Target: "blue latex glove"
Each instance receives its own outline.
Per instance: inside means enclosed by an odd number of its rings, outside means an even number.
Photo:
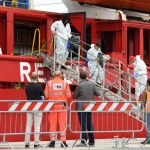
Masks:
[[[134,78],[138,76],[138,72],[135,72],[132,76],[132,78]]]
[[[85,64],[88,66],[89,59],[87,57],[85,60]]]
[[[41,96],[41,100],[44,100],[44,96]]]

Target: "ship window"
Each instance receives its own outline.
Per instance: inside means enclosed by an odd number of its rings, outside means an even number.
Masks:
[[[21,28],[16,25],[14,31],[14,45],[15,49],[14,50],[14,54],[21,55],[30,55],[31,51],[32,45],[34,34],[35,28],[21,27]],[[36,36],[35,44],[34,49],[37,49],[38,45],[38,36]]]

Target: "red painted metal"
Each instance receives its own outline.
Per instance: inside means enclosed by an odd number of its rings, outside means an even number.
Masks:
[[[52,15],[54,13],[46,12],[40,12],[35,10],[35,11],[21,9],[17,8],[13,8],[9,7],[10,8],[6,7],[0,6],[0,11],[1,9],[0,14],[1,14],[3,15],[7,13],[8,11],[13,13],[15,17],[22,18],[26,18],[30,20],[30,19],[37,20],[42,20],[46,19],[48,15]]]
[[[14,53],[14,31],[15,21],[18,22],[39,26],[41,33],[41,42],[46,42],[51,37],[50,26],[53,22],[62,18],[62,15],[55,14],[43,12],[24,10],[16,8],[8,8],[0,7],[0,47],[2,47],[3,53],[8,55],[0,55],[0,82],[2,86],[0,90],[0,100],[9,99],[26,99],[25,93],[24,89],[19,90],[11,89],[15,87],[9,85],[15,82],[21,82],[20,71],[20,63],[26,63],[32,68],[28,74],[30,76],[31,72],[35,71],[36,67],[35,67],[38,62],[42,62],[42,60],[35,57],[17,56],[13,56],[9,54]],[[115,21],[107,21],[92,19],[88,19],[84,20],[84,13],[77,13],[75,14],[70,14],[71,21],[71,25],[72,25],[77,29],[81,36],[81,40],[85,42],[85,23],[90,28],[86,28],[90,31],[87,31],[89,38],[88,44],[94,43],[102,40],[102,37],[105,33],[105,38],[106,54],[109,54],[112,58],[121,60],[125,65],[128,65],[128,59],[130,55],[134,55],[139,54],[143,57],[143,30],[145,29],[150,30],[149,23],[139,22],[133,22],[117,20]],[[104,133],[102,134],[96,134],[96,138],[109,138],[114,136],[114,133]],[[69,130],[67,133],[69,139],[75,138],[80,135],[77,135],[73,137]],[[144,136],[144,131],[135,136],[139,137]],[[124,137],[124,133],[115,133],[117,135]],[[23,83],[25,83],[29,80],[24,76],[24,80]],[[46,49],[50,50],[50,42]],[[127,133],[127,137],[131,137],[131,133]],[[49,76],[47,77],[46,73],[44,73],[44,77],[49,78]],[[114,77],[110,77],[111,80],[114,80]],[[84,57],[84,52],[80,54]],[[39,68],[44,72],[43,68]],[[45,139],[45,135],[41,138]],[[112,68],[109,69],[113,72]],[[149,75],[150,73],[149,69],[148,67]],[[43,78],[42,74],[40,77]],[[48,139],[47,135],[46,139]],[[146,62],[149,63],[149,61]]]
[[[3,50],[3,53],[6,53],[6,45],[7,47],[6,42],[7,37],[6,34],[6,30],[7,32],[6,27],[6,16],[0,16],[0,37],[1,35],[0,42],[0,46]]]
[[[6,46],[7,50],[7,53],[5,53],[11,55],[9,54],[13,53],[14,47],[13,42],[14,44],[13,40],[14,42],[14,15],[12,11],[7,11],[7,21],[6,26],[7,26],[6,30],[7,34],[6,32],[7,38],[6,42],[7,44],[7,48]]]
[[[76,1],[84,3],[93,4],[102,6],[111,7],[118,9],[124,8],[126,9],[135,10],[147,12],[150,12],[150,1],[148,0],[143,0],[145,1],[141,0],[113,0],[109,1],[103,0],[73,0]]]
[[[29,66],[31,70],[30,69],[29,76],[31,75],[31,72],[35,71],[36,63],[38,63],[42,62],[42,59],[39,59],[35,57],[18,56],[4,55],[0,55],[0,72],[3,72],[0,75],[0,81],[3,82],[22,82],[21,79],[21,70],[23,69],[24,71],[28,70]],[[23,63],[25,62],[26,63],[24,67],[21,69],[20,63],[22,62]],[[28,82],[28,81],[24,76],[24,82]],[[41,67],[37,68],[39,69],[44,71]]]
[[[142,59],[144,59],[144,44],[143,41],[144,43],[143,36],[144,36],[143,33],[143,29],[140,29],[139,34],[139,53]]]

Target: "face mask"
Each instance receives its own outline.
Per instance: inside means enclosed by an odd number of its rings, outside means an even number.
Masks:
[[[64,23],[64,26],[66,26],[68,22],[68,21],[67,19]]]

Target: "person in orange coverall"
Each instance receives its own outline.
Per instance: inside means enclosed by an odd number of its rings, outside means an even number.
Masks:
[[[57,70],[54,75],[54,79],[49,81],[46,83],[45,92],[45,99],[50,100],[56,101],[53,108],[54,110],[58,110],[58,112],[50,112],[48,118],[50,125],[50,132],[52,132],[50,135],[50,143],[46,146],[49,147],[55,147],[56,133],[55,135],[57,124],[57,119],[60,129],[60,140],[64,143],[62,144],[61,142],[61,147],[68,147],[68,145],[66,142],[66,131],[65,133],[66,125],[66,118],[67,114],[65,110],[66,110],[66,108],[65,104],[67,103],[67,99],[70,98],[71,98],[71,92],[68,83],[63,80],[61,75],[61,71]],[[66,102],[60,102],[62,100]]]

